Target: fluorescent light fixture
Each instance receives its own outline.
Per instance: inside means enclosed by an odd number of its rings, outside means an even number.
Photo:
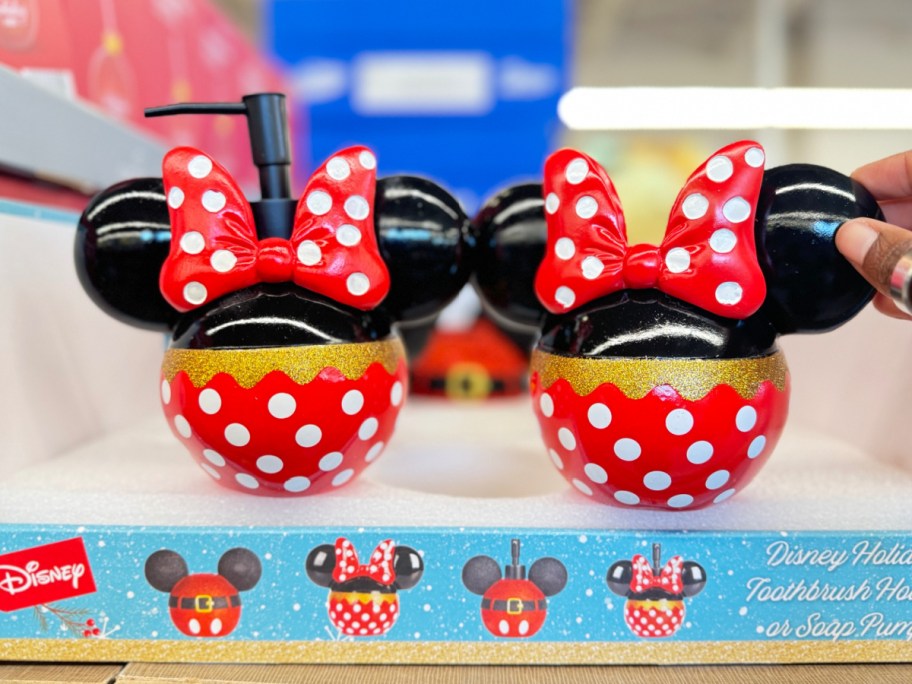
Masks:
[[[819,129],[867,130],[876,129],[899,130],[912,129],[912,89],[788,88],[638,87],[597,88],[572,88],[563,95],[558,106],[559,117],[568,128],[578,130],[688,130]]]

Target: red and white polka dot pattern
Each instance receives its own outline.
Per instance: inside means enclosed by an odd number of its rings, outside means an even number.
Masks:
[[[763,177],[764,153],[759,144],[744,140],[721,149],[694,172],[681,191],[671,212],[665,237],[659,247],[644,244],[628,246],[624,216],[615,188],[603,168],[591,158],[573,149],[562,149],[547,158],[544,175],[545,215],[548,227],[547,248],[535,280],[536,295],[551,313],[562,313],[618,290],[630,288],[656,288],[713,313],[732,318],[746,318],[760,308],[767,289],[757,259],[753,233],[755,209]]]
[[[685,614],[685,605],[682,599],[669,599],[649,600],[629,599],[625,604],[624,614],[627,625],[636,636],[643,638],[658,638],[671,636],[683,625]]]
[[[355,637],[364,636],[379,636],[388,632],[395,623],[399,615],[399,602],[397,593],[368,592],[353,592],[331,591],[327,603],[327,610],[331,622],[342,634]]]
[[[683,560],[680,556],[673,556],[661,569],[657,577],[654,573],[653,568],[644,556],[637,554],[632,558],[632,575],[630,583],[631,592],[640,593],[655,588],[661,589],[676,596],[683,593],[683,580],[682,576]]]
[[[228,373],[218,373],[202,387],[195,387],[185,372],[181,371],[170,381],[162,380],[162,400],[164,412],[172,431],[190,452],[201,468],[221,485],[248,493],[272,496],[303,496],[334,489],[352,480],[379,455],[391,437],[404,398],[407,375],[405,362],[401,360],[395,373],[389,374],[380,363],[371,364],[361,378],[350,380],[335,368],[326,368],[312,381],[301,386],[279,370],[271,372],[250,389],[241,387]]]
[[[179,147],[166,154],[163,164],[163,179],[171,218],[172,236],[170,251],[161,271],[160,286],[164,298],[179,311],[187,311],[232,292],[262,282],[292,282],[337,301],[364,311],[376,307],[389,292],[390,276],[379,252],[372,218],[376,177],[376,159],[367,148],[356,146],[343,150],[324,163],[311,178],[298,205],[290,240],[271,238],[258,240],[251,207],[240,188],[225,168],[195,148]]]
[[[393,561],[395,550],[395,546],[392,540],[388,539],[380,543],[372,553],[369,563],[365,564],[360,564],[355,548],[348,539],[339,537],[335,544],[336,563],[333,570],[333,580],[340,583],[361,577],[367,577],[384,586],[390,586],[396,579]]]
[[[630,399],[615,385],[606,381],[587,396],[578,396],[568,381],[561,379],[544,389],[537,373],[531,379],[534,408],[550,458],[564,477],[581,493],[605,503],[620,506],[679,510],[699,508],[726,500],[749,483],[771,453],[783,429],[787,413],[789,390],[788,379],[782,392],[770,381],[763,381],[753,397],[746,399],[728,385],[720,383],[699,400],[686,400],[670,385],[659,385],[640,399]]]

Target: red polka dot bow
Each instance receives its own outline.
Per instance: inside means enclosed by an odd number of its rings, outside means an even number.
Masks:
[[[291,282],[342,303],[363,310],[375,308],[389,292],[390,276],[379,252],[372,219],[377,165],[374,155],[365,147],[348,147],[325,162],[311,177],[296,210],[290,241],[280,238],[258,240],[251,207],[240,188],[224,167],[196,149],[180,146],[167,154],[163,163],[163,180],[171,218],[172,236],[170,253],[161,270],[160,289],[166,300],[182,313],[210,302],[223,295],[262,282]]]
[[[654,573],[653,568],[644,556],[637,554],[632,558],[633,573],[630,583],[631,591],[638,593],[654,588],[663,589],[674,595],[681,594],[683,590],[682,568],[683,562],[681,555],[670,558],[657,577]]]
[[[657,247],[645,244],[628,246],[624,216],[615,188],[604,169],[590,157],[571,149],[559,150],[546,160],[544,178],[545,212],[548,229],[546,253],[537,273],[535,287],[539,300],[551,313],[563,313],[602,296],[627,288],[655,288],[713,313],[732,318],[745,318],[760,308],[767,290],[757,259],[754,238],[754,216],[763,176],[765,155],[759,144],[744,140],[721,149],[696,170],[683,187],[674,203],[663,242]]]
[[[354,546],[347,538],[337,538],[335,545],[336,564],[333,570],[333,579],[337,582],[344,582],[355,578],[366,577],[373,579],[383,586],[390,586],[396,578],[393,560],[395,551],[395,546],[392,540],[386,540],[380,543],[372,553],[369,563],[360,565]]]

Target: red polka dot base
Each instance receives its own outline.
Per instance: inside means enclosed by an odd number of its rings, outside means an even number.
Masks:
[[[399,602],[397,594],[375,592],[367,593],[330,591],[327,607],[330,620],[341,633],[348,636],[381,636],[392,628],[399,614]]]
[[[320,493],[347,484],[381,454],[392,433],[407,390],[406,362],[400,360],[395,373],[390,373],[379,363],[372,363],[358,380],[347,379],[337,368],[326,367],[311,381],[300,385],[280,370],[270,372],[249,389],[243,387],[228,373],[217,373],[201,387],[194,386],[186,372],[179,371],[170,382],[162,378],[162,406],[173,433],[190,452],[201,468],[221,485],[248,493],[271,496],[298,496]]]
[[[624,606],[625,621],[630,629],[636,636],[644,638],[658,638],[672,636],[684,622],[685,606],[683,601],[666,599],[654,600],[647,600],[629,599]]]
[[[534,408],[551,461],[577,490],[599,501],[618,506],[675,510],[699,508],[724,501],[742,489],[761,469],[778,440],[786,420],[789,394],[788,379],[781,391],[769,379],[760,383],[753,397],[746,399],[728,384],[718,384],[697,400],[687,400],[669,384],[659,385],[640,398],[630,398],[614,384],[607,381],[581,397],[563,377],[544,389],[538,373],[533,374],[531,382]]]

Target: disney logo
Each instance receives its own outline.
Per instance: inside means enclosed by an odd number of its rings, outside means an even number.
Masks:
[[[0,591],[13,595],[27,591],[34,587],[52,584],[60,582],[70,582],[74,590],[78,589],[80,579],[86,574],[86,566],[82,563],[75,563],[49,567],[41,570],[39,561],[30,561],[23,567],[12,565],[0,565]]]

